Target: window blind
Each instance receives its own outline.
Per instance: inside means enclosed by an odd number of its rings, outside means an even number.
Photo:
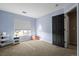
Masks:
[[[29,30],[30,29],[31,31],[32,27],[32,22],[31,21],[23,20],[15,20],[14,23],[14,28],[18,30]]]

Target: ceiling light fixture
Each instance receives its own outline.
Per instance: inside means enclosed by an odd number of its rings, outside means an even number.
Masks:
[[[56,8],[57,7],[60,5],[56,4]]]
[[[22,11],[23,15],[24,14],[28,13],[26,11]]]

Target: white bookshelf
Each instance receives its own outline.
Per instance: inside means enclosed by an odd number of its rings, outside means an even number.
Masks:
[[[4,46],[9,44],[9,37],[4,33],[0,33],[0,47]]]
[[[14,37],[14,44],[19,44],[20,43],[19,38],[20,37]]]

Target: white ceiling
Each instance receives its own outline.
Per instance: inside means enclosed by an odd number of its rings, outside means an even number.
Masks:
[[[66,5],[68,4],[57,4],[60,5],[56,7],[56,3],[0,3],[0,10],[2,10],[14,13],[23,15],[35,18],[38,18],[48,14],[56,10],[57,9],[58,9],[65,6]],[[22,13],[22,11],[28,12],[26,14]]]

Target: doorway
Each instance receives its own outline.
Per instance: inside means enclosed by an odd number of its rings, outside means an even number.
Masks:
[[[77,49],[77,7],[76,7],[69,12],[67,14],[69,18],[69,38],[68,43],[69,41],[68,46],[68,48]]]

